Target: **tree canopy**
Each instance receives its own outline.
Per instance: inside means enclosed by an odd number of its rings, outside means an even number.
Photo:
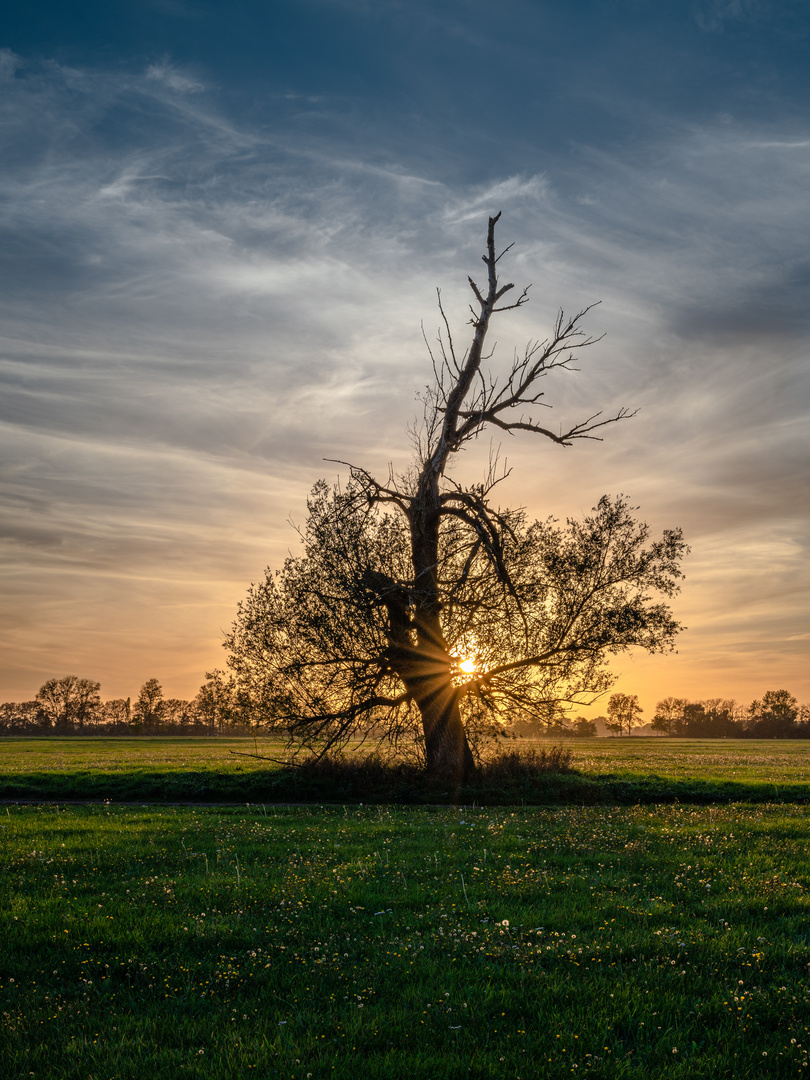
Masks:
[[[81,730],[89,722],[100,705],[100,683],[73,675],[69,675],[61,678],[53,678],[46,681],[39,689],[36,698],[53,729],[61,732],[69,730],[74,726]]]
[[[415,438],[416,456],[411,470],[379,481],[365,468],[347,463],[349,480],[341,486],[319,481],[311,492],[301,551],[251,587],[225,643],[238,686],[258,719],[288,731],[299,745],[326,750],[358,735],[419,748],[429,769],[461,776],[474,768],[474,753],[483,737],[527,715],[549,720],[569,705],[587,703],[612,685],[608,658],[633,647],[659,652],[670,648],[680,628],[666,601],[677,592],[686,545],[678,528],[653,541],[627,498],[603,496],[583,521],[531,520],[522,509],[504,509],[493,501],[493,491],[506,475],[495,456],[482,480],[464,485],[448,473],[453,456],[485,430],[535,434],[563,448],[580,439],[598,439],[600,429],[633,415],[622,407],[606,418],[600,411],[554,430],[537,419],[544,402],[543,379],[573,369],[574,353],[597,342],[580,328],[589,308],[568,319],[561,310],[549,339],[530,342],[501,376],[486,368],[485,340],[492,318],[526,303],[528,288],[507,304],[513,283],[500,284],[495,246],[496,216],[488,220],[485,288],[468,279],[474,298],[470,346],[459,353],[439,296],[442,329],[431,355],[435,379],[423,396],[424,415]]]
[[[616,693],[611,695],[608,703],[606,725],[611,732],[620,736],[624,734],[631,735],[633,728],[641,724],[640,715],[643,711],[638,700],[638,696],[625,693]]]

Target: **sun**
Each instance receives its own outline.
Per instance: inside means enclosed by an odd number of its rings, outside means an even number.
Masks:
[[[471,658],[467,658],[460,662],[458,666],[460,671],[470,674],[474,673],[476,670],[476,666],[475,661]]]

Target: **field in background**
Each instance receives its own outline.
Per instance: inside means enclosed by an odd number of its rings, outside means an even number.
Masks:
[[[337,802],[377,802],[604,803],[652,803],[666,801],[810,801],[810,740],[674,740],[641,737],[571,741],[574,775],[540,778],[540,782],[453,791],[413,789],[413,783],[385,779],[372,791],[364,790],[361,783],[331,785],[326,782],[308,783],[294,770],[285,772],[272,761],[255,759],[253,740],[190,737],[148,738],[73,737],[69,738],[7,738],[0,740],[0,799],[110,799],[114,801]],[[284,759],[284,745],[264,739],[258,742],[258,752],[266,757]],[[524,739],[505,743],[507,749],[549,745]]]
[[[596,776],[609,774],[629,778],[643,777],[652,774],[669,779],[729,780],[759,784],[810,783],[810,740],[706,740],[632,736],[620,738],[603,738],[571,742],[575,767],[587,774]],[[534,740],[522,739],[518,745],[527,746],[535,745]]]
[[[266,796],[268,770],[279,768],[270,761],[256,759],[253,740],[242,738],[180,737],[75,737],[9,738],[0,740],[0,798],[70,798],[134,800],[141,798],[160,801],[173,800],[243,801]],[[284,758],[284,744],[263,740],[258,744],[260,754]]]
[[[695,1080],[807,1076],[810,1044],[808,815],[799,806],[752,807],[385,808],[381,807],[239,808],[7,807],[0,822],[0,1058],[4,1080],[142,1080],[284,1078],[291,1080],[443,1080],[578,1075],[645,1080],[657,1076]]]
[[[13,737],[0,739],[0,776],[21,775],[44,771],[66,772],[76,770],[120,774],[135,770],[147,770],[166,773],[194,771],[241,772],[272,767],[272,762],[255,760],[255,751],[253,739],[185,736],[181,737],[147,737],[143,736],[95,737],[70,736],[66,737]],[[260,738],[258,742],[259,754],[284,758],[284,743]]]

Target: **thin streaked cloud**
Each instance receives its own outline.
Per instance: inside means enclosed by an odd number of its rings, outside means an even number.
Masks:
[[[487,213],[502,209],[503,244],[517,241],[506,270],[517,284],[532,283],[532,304],[499,323],[494,364],[549,328],[559,304],[571,310],[602,300],[587,324],[606,339],[581,358],[582,373],[548,388],[560,416],[639,405],[637,418],[606,433],[605,442],[564,452],[515,438],[503,447],[515,469],[503,495],[540,516],[582,513],[605,491],[625,491],[656,528],[682,523],[694,548],[680,610],[690,627],[677,658],[647,669],[644,693],[752,695],[756,679],[775,680],[810,698],[801,661],[808,599],[808,261],[806,253],[807,127],[795,107],[778,109],[773,87],[745,109],[697,112],[649,97],[636,127],[616,86],[596,76],[556,105],[572,118],[565,137],[551,112],[530,101],[498,123],[469,111],[463,95],[467,69],[440,73],[430,66],[403,83],[403,58],[418,56],[403,30],[387,91],[373,94],[315,65],[265,86],[247,69],[242,81],[210,54],[122,57],[118,64],[1,50],[3,140],[0,180],[0,432],[7,697],[30,697],[44,678],[72,670],[101,680],[106,695],[128,694],[153,673],[174,693],[190,694],[205,669],[221,662],[219,641],[248,582],[296,545],[287,518],[301,520],[310,483],[336,470],[322,459],[340,457],[383,470],[407,465],[407,426],[419,410],[415,395],[430,375],[419,323],[431,337],[437,325],[436,286],[460,337],[468,316],[466,275],[478,273]],[[523,78],[524,45],[502,28],[494,54],[501,77]],[[753,5],[718,4],[701,9],[718,24],[705,40],[721,41],[721,24],[753,19]],[[386,16],[352,3],[342,9],[383,50]],[[484,44],[447,14],[430,32],[464,42],[472,57]],[[435,114],[424,110],[424,80],[434,80]]]

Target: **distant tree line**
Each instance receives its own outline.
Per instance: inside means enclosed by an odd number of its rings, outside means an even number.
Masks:
[[[253,709],[232,675],[216,670],[205,675],[206,680],[192,700],[165,697],[161,684],[155,677],[144,682],[136,698],[101,699],[100,683],[72,675],[46,680],[32,701],[0,703],[0,735],[72,735],[105,734],[184,735],[245,734],[254,730]],[[671,696],[660,700],[647,730],[663,736],[683,738],[810,738],[810,706],[801,704],[786,690],[771,690],[745,707],[732,699],[715,698],[696,701]],[[644,723],[637,694],[614,693],[608,700],[606,715],[590,719],[581,716],[571,719],[562,712],[551,716],[547,724],[517,724],[513,730],[519,733],[581,738],[596,737],[601,728],[614,736],[628,736]]]
[[[651,726],[653,730],[672,737],[733,738],[810,738],[810,705],[801,705],[788,690],[768,690],[760,699],[756,699],[747,706],[738,705],[734,700],[712,699],[691,702],[686,699],[669,697],[658,702]]]
[[[102,700],[100,683],[73,675],[49,679],[41,686],[33,700],[19,703],[11,702],[0,704],[0,735],[25,734],[43,735],[138,734],[154,735],[240,734],[250,730],[249,716],[229,675],[217,670],[206,674],[206,680],[192,700],[165,697],[162,686],[156,677],[149,679],[142,685],[136,698],[117,698]]]
[[[693,701],[684,698],[668,697],[658,702],[648,730],[660,735],[682,738],[810,738],[810,705],[801,705],[788,690],[768,690],[761,699],[756,699],[746,706],[731,699],[715,698]],[[578,716],[568,732],[576,737],[596,736],[600,721],[610,734],[620,736],[629,735],[644,722],[637,695],[615,693],[608,700],[607,715],[590,720]]]

